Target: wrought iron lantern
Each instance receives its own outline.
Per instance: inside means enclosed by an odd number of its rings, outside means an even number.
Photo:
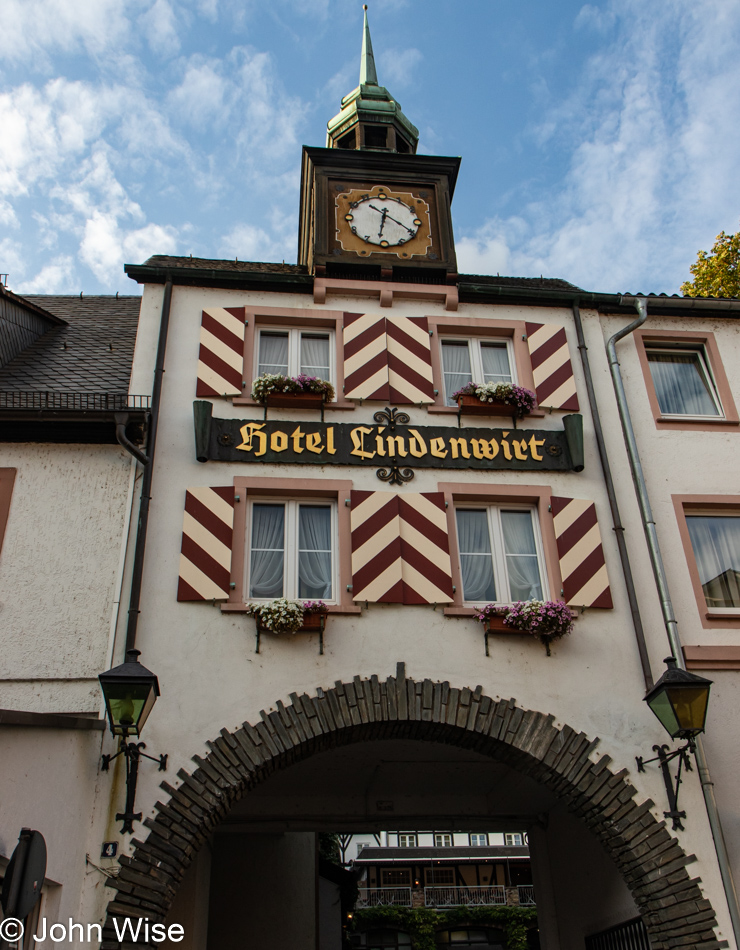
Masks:
[[[127,791],[125,811],[116,815],[116,820],[123,821],[122,832],[133,833],[133,820],[141,821],[142,814],[134,812],[139,760],[142,756],[158,763],[160,771],[166,769],[167,755],[162,755],[156,758],[145,753],[146,745],[142,742],[128,742],[128,736],[138,737],[159,694],[158,677],[138,662],[140,651],[133,649],[128,651],[124,663],[98,675],[105,701],[111,734],[120,737],[119,751],[114,755],[102,755],[102,771],[108,771],[111,762],[122,754],[125,758]]]
[[[646,761],[641,757],[636,758],[638,771],[645,771],[644,765],[659,760],[669,802],[669,810],[664,815],[673,819],[673,830],[684,830],[680,820],[686,817],[685,811],[679,811],[677,806],[682,768],[691,771],[690,754],[696,751],[695,738],[705,730],[711,680],[678,668],[676,660],[672,655],[664,660],[668,668],[644,698],[652,711],[672,738],[686,740],[684,745],[670,753],[668,744],[652,746],[656,756]],[[670,774],[669,763],[675,758],[679,759],[675,783]]]

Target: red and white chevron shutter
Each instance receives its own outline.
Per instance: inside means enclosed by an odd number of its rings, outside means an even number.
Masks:
[[[344,369],[346,398],[391,402],[396,405],[430,403],[434,402],[434,390],[428,322],[426,317],[387,317],[375,314],[344,313]]]
[[[434,402],[434,389],[431,358],[431,344],[427,317],[387,317],[386,322],[390,399],[393,404],[421,404]]]
[[[200,397],[212,397],[236,395],[242,394],[244,351],[245,307],[225,308],[212,307],[202,311],[202,317],[196,395]]]
[[[413,604],[447,603],[453,600],[450,555],[443,493],[399,493],[352,491],[351,508],[353,599],[359,601]]]
[[[526,323],[525,325],[538,405],[542,407],[577,412],[579,408],[575,382],[565,330],[562,326],[548,324]]]
[[[344,392],[345,398],[353,399],[390,401],[390,395],[386,338],[386,320],[384,316],[372,314],[345,313],[343,337],[344,343]]]
[[[229,598],[230,585],[235,496],[233,486],[225,487],[204,487],[187,489],[186,495],[177,601],[200,601],[225,600]]]
[[[613,605],[598,522],[594,503],[589,500],[552,497],[551,504],[563,586],[563,596],[568,605],[612,609]]]

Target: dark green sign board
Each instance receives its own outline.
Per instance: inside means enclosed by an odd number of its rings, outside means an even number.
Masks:
[[[385,481],[407,481],[413,478],[413,467],[427,468],[532,471],[581,471],[583,467],[582,417],[576,414],[565,417],[562,431],[512,428],[487,428],[411,425],[405,413],[390,409],[375,413],[375,423],[296,422],[283,420],[226,420],[212,417],[212,403],[196,400],[194,408],[197,459],[202,462],[210,460],[242,462],[368,466],[379,467],[377,475]]]

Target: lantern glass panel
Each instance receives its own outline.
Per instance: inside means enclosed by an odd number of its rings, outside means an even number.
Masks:
[[[124,730],[130,735],[138,735],[154,703],[156,696],[153,686],[149,683],[119,683],[106,685],[105,691],[109,714],[111,729],[114,735],[124,735]]]
[[[677,735],[681,727],[676,717],[674,709],[666,691],[662,690],[654,696],[649,699],[649,706],[668,733],[673,737]]]
[[[676,718],[682,731],[693,734],[697,734],[703,731],[707,712],[709,689],[705,688],[686,687],[672,686],[667,691],[674,709]]]

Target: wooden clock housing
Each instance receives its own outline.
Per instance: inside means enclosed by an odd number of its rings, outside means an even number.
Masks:
[[[461,158],[303,147],[298,261],[318,276],[408,279],[419,277],[425,272],[442,280],[457,273],[451,215],[451,203]],[[385,192],[417,210],[422,225],[416,237],[405,244],[386,248],[367,243],[351,234],[344,220],[350,203],[365,195],[376,195]]]

